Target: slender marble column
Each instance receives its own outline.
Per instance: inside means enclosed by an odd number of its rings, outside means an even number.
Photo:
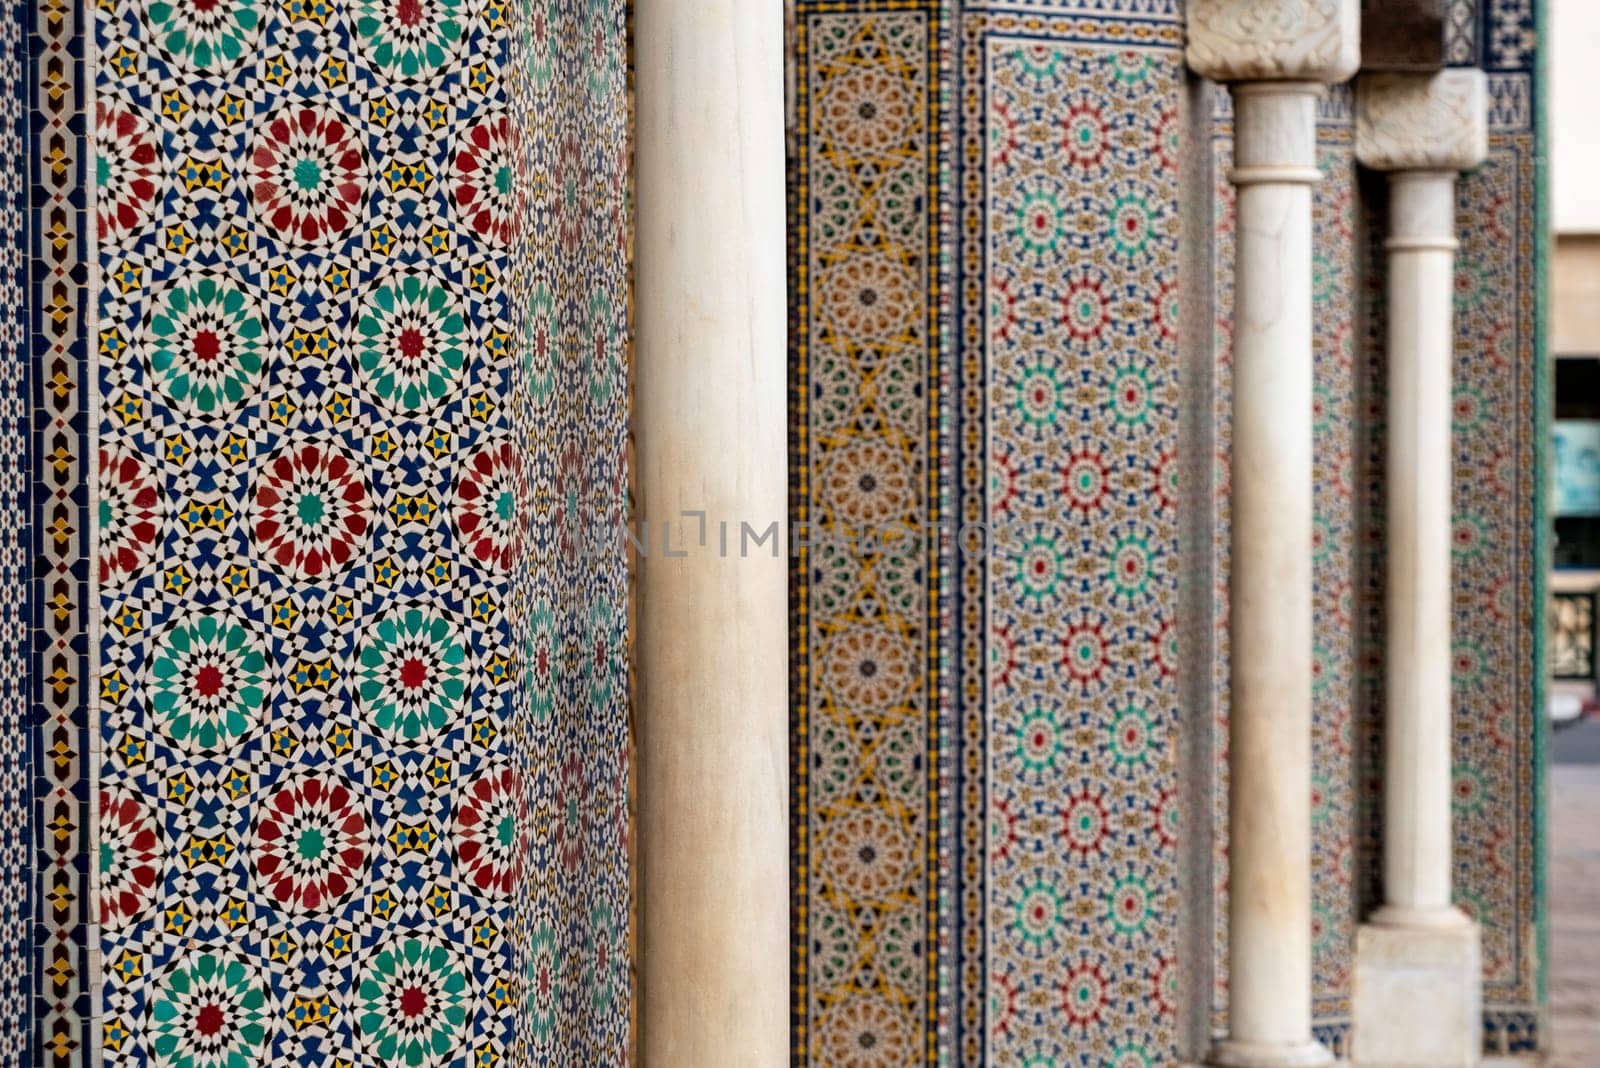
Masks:
[[[1382,922],[1405,924],[1457,923],[1462,915],[1451,906],[1450,747],[1451,376],[1455,174],[1445,170],[1398,171],[1389,176],[1388,302],[1387,609],[1384,864],[1385,905],[1378,915]]]
[[[1389,172],[1388,290],[1387,623],[1383,904],[1358,934],[1354,1050],[1360,1063],[1399,1066],[1471,1065],[1477,1062],[1481,982],[1477,928],[1451,903],[1451,554],[1453,279],[1456,172],[1478,165],[1487,156],[1487,99],[1481,71],[1452,70],[1434,75],[1365,74],[1358,86],[1357,154],[1363,164]]]
[[[1233,83],[1235,164],[1231,179],[1237,188],[1232,431],[1232,502],[1229,923],[1229,1034],[1211,1052],[1213,1065],[1278,1068],[1329,1063],[1332,1057],[1311,1035],[1311,895],[1312,455],[1312,186],[1321,177],[1316,168],[1316,105],[1324,84],[1349,78],[1357,64],[1357,0],[1194,0],[1189,9],[1189,64],[1205,76]]]
[[[649,526],[648,554],[638,560],[637,689],[639,873],[639,1041],[643,1068],[780,1068],[788,1054],[787,590],[783,527],[787,496],[785,409],[786,337],[784,115],[784,12],[782,0],[637,0],[635,11],[637,87],[636,366],[634,397],[636,520]]]

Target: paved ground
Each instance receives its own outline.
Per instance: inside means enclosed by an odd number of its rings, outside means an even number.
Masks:
[[[1551,1068],[1595,1068],[1600,1065],[1600,722],[1592,722],[1557,733],[1551,783],[1550,874],[1550,1000],[1553,1032]]]
[[[1600,764],[1600,719],[1591,718],[1578,724],[1554,732],[1553,759],[1555,764]]]

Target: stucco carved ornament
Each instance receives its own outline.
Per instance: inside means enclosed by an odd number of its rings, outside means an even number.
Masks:
[[[1191,0],[1188,9],[1188,64],[1197,72],[1216,81],[1304,80],[1337,84],[1354,75],[1359,67],[1360,0]]]
[[[1379,170],[1469,170],[1485,160],[1488,150],[1488,96],[1485,76],[1481,70],[1461,68],[1430,74],[1364,73],[1357,82],[1357,156],[1364,165]]]

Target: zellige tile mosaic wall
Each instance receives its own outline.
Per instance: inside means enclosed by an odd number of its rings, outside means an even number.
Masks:
[[[105,1055],[110,1063],[412,1064],[623,1063],[629,1001],[625,827],[625,618],[619,561],[559,539],[620,486],[625,402],[625,35],[620,3],[418,0],[350,6],[228,0],[197,6],[110,0],[98,9],[95,125],[100,268],[98,511],[101,737],[98,855]]]
[[[796,39],[797,139],[792,165],[794,514],[821,531],[794,570],[795,953],[795,1062],[856,1064],[1171,1059],[1177,1022],[1176,531],[1180,11],[1162,4],[800,4]],[[956,550],[960,527],[1008,530],[1012,544],[983,558]],[[893,523],[920,533],[855,552],[842,537]]]

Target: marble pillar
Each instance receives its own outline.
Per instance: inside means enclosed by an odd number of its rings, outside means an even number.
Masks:
[[[1389,173],[1387,268],[1388,445],[1387,450],[1387,678],[1384,739],[1383,904],[1358,932],[1353,1043],[1356,1063],[1397,1068],[1475,1065],[1480,1045],[1481,964],[1477,927],[1451,904],[1451,547],[1453,299],[1456,173],[1480,164],[1487,155],[1487,96],[1482,72],[1457,68],[1434,74],[1370,74],[1357,83],[1357,155],[1363,165]]]
[[[1230,84],[1235,110],[1235,157],[1231,180],[1237,188],[1231,487],[1232,499],[1229,917],[1229,1032],[1212,1050],[1211,1064],[1276,1068],[1329,1063],[1331,1056],[1312,1036],[1311,891],[1312,533],[1312,187],[1316,181],[1316,104],[1325,84],[1345,80],[1357,70],[1359,33],[1357,0],[1195,0],[1189,7],[1189,65],[1201,75]]]
[[[648,532],[637,562],[637,683],[639,903],[639,1050],[643,1068],[777,1068],[788,1060],[787,582],[783,525],[786,508],[786,374],[784,10],[781,0],[638,0],[635,6],[637,141],[635,432],[636,529]]]

